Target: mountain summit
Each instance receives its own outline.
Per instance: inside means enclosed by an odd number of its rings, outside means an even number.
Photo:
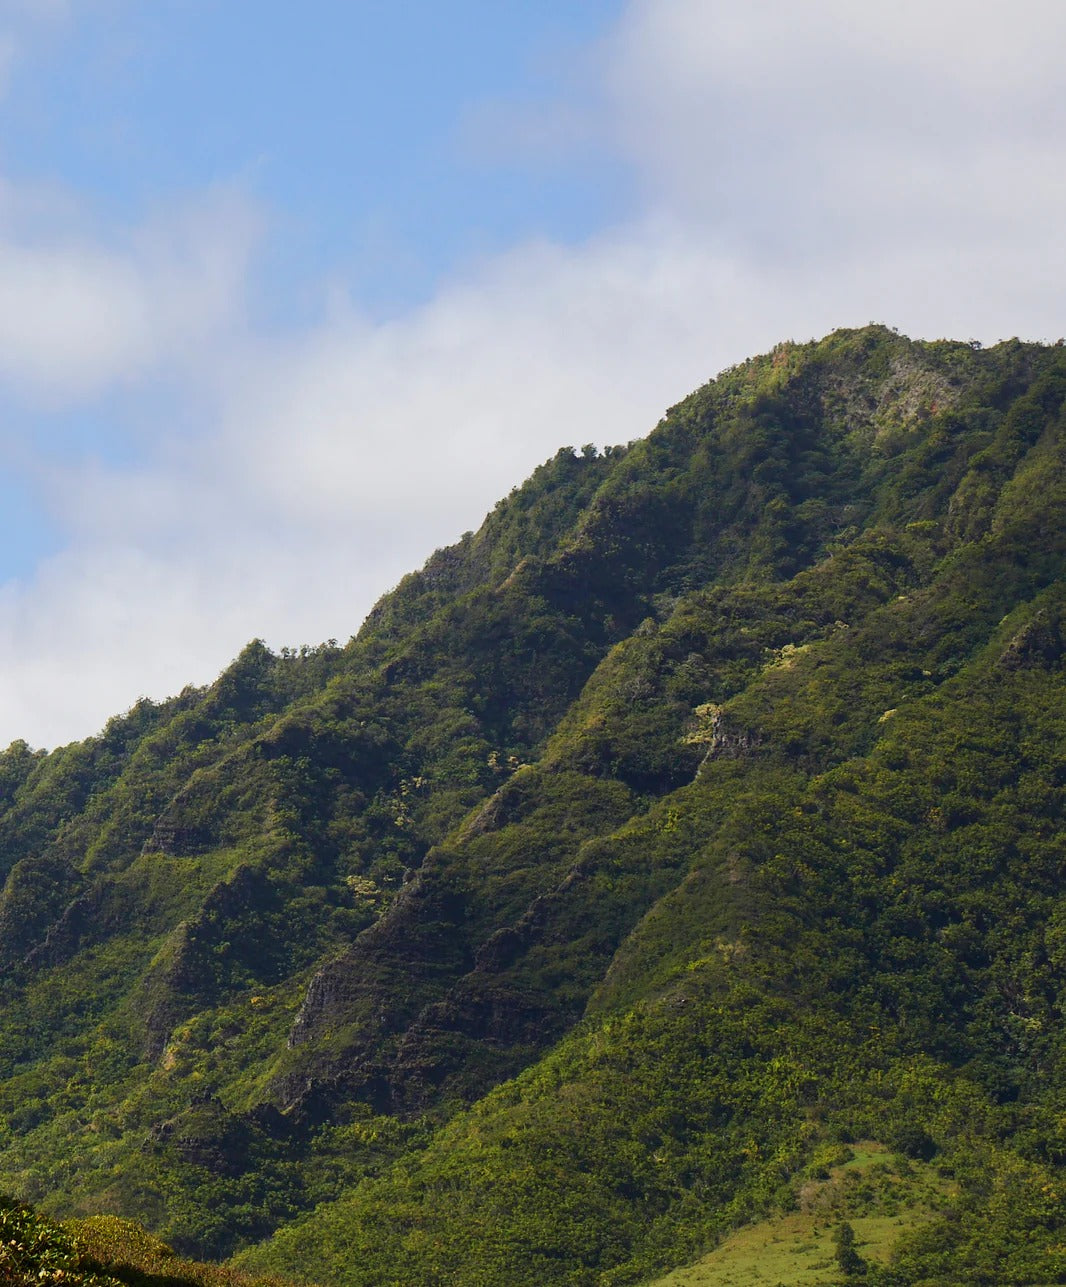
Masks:
[[[348,645],[273,652],[254,641],[212,687],[133,707],[95,738],[43,755],[18,742],[0,757],[0,1188],[56,1214],[133,1216],[180,1250],[328,1283],[637,1284],[697,1259],[735,1228],[804,1212],[840,1222],[836,1268],[874,1283],[1054,1283],[1066,1277],[1066,1050],[1062,1025],[1066,948],[1062,822],[1066,776],[1066,350],[1061,345],[920,343],[872,326],[776,350],[731,369],[671,409],[648,438],[617,449],[562,449],[455,546],[439,551],[380,602]],[[862,1220],[899,1229],[864,1251]]]

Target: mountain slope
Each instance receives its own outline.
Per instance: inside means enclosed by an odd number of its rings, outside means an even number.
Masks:
[[[17,744],[2,757],[0,948],[5,957],[0,1184],[57,1209],[136,1214],[182,1249],[224,1254],[323,1204],[244,1257],[248,1265],[344,1282],[634,1282],[695,1257],[737,1222],[790,1205],[817,1150],[832,1139],[871,1138],[941,1165],[965,1218],[900,1251],[897,1280],[1054,1282],[1063,1268],[1056,1188],[1062,1163],[1063,711],[1066,351],[1013,342],[985,351],[866,328],[747,362],[680,403],[645,441],[605,454],[560,452],[471,535],[399,585],[348,645],[274,656],[252,644],[215,686],[113,720],[101,738],[42,757]]]

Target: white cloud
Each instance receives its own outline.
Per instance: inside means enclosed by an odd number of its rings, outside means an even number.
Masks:
[[[0,378],[26,398],[53,406],[81,401],[117,385],[143,380],[165,365],[171,369],[216,341],[219,333],[240,322],[246,262],[256,236],[256,219],[248,203],[229,191],[207,194],[178,212],[158,216],[109,245],[70,230],[77,204],[59,193],[52,204],[47,192],[22,193],[8,184],[0,202]]]
[[[277,510],[304,520],[315,514],[339,522],[354,511],[382,518],[412,510],[424,521],[435,513],[454,521],[483,509],[558,444],[632,437],[654,421],[669,390],[705,367],[700,331],[684,322],[697,303],[672,252],[629,234],[568,251],[544,244],[525,247],[484,266],[475,279],[443,289],[433,301],[400,321],[374,328],[355,318],[337,320],[287,350],[251,354],[226,408],[227,445],[248,470],[258,494]],[[655,351],[655,374],[648,370],[647,356]]]
[[[109,716],[126,710],[141,694],[158,698],[178,691],[187,684],[208,682],[254,634],[272,634],[278,643],[307,638],[319,642],[328,631],[301,627],[322,625],[323,607],[334,598],[371,602],[380,590],[372,563],[352,559],[350,550],[330,550],[293,534],[256,544],[230,532],[226,541],[191,541],[188,549],[164,551],[100,541],[44,562],[32,584],[10,583],[0,590],[0,722],[4,745],[16,736],[47,747],[95,732]]]
[[[402,317],[376,324],[345,303],[299,335],[265,337],[244,326],[245,277],[257,221],[245,202],[220,196],[105,245],[48,198],[0,192],[0,342],[0,374],[30,397],[76,400],[115,386],[137,390],[143,453],[132,466],[78,464],[46,474],[52,502],[73,530],[72,547],[0,593],[0,735],[48,743],[86,734],[138,697],[208,680],[254,634],[278,645],[348,637],[379,592],[464,529],[559,445],[626,441],[648,430],[665,407],[723,367],[786,337],[801,340],[876,318],[920,336],[1057,338],[1063,327],[1066,193],[1056,52],[1066,34],[1066,8],[1031,1],[1012,8],[951,1],[872,8],[831,0],[806,5],[660,0],[632,4],[600,56],[614,138],[643,176],[644,208],[578,247],[528,243],[478,265]],[[51,230],[35,237],[23,211],[37,200],[55,215]]]
[[[609,42],[608,63],[617,139],[644,174],[646,198],[724,235],[739,252],[834,255],[846,245],[937,239],[949,246],[956,219],[967,238],[976,224],[982,239],[1017,235],[1036,214],[1045,235],[1063,212],[1062,143],[1066,113],[1058,54],[1066,37],[1066,9],[1056,0],[1030,0],[1008,7],[985,0],[865,5],[839,0],[797,5],[788,0],[755,0],[742,6],[699,0],[638,0]]]

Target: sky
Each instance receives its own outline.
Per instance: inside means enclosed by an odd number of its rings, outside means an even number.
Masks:
[[[252,637],[277,648],[350,637],[378,597],[437,548],[455,540],[559,446],[625,442],[649,432],[667,407],[729,365],[779,343],[878,320],[920,338],[1057,340],[1066,330],[1066,94],[1061,93],[1066,7],[1060,0],[898,0],[874,6],[839,0],[302,0],[0,0],[0,747],[19,737],[46,748],[91,735],[135,702],[211,681]]]

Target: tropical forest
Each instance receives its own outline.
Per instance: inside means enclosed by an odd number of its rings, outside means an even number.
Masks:
[[[164,1287],[304,1283],[336,1287],[621,1287],[1041,1285],[1066,1283],[1066,346],[915,340],[874,324],[776,348],[717,375],[628,445],[563,447],[453,546],[438,550],[383,597],[349,641],[274,650],[254,639],[214,683],[118,713],[97,736],[46,753],[16,741],[0,757],[0,1283]],[[588,425],[588,437],[611,442],[610,423]]]

